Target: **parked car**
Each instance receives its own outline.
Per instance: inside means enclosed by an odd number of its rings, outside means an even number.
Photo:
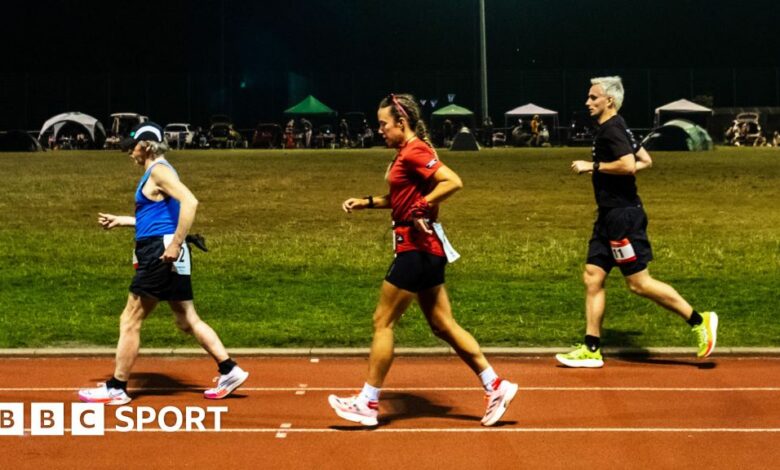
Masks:
[[[211,148],[228,148],[245,147],[245,143],[243,137],[239,132],[235,130],[232,123],[221,122],[217,122],[211,125],[209,132],[209,144]]]
[[[192,127],[189,123],[170,123],[164,127],[164,137],[171,147],[178,148],[187,148],[192,146],[195,133]]]
[[[763,146],[767,142],[759,122],[760,114],[753,112],[744,112],[737,115],[731,126],[726,130],[725,135],[726,142],[736,146]]]
[[[252,148],[276,148],[281,146],[282,134],[281,126],[273,123],[258,123],[253,134],[252,143]]]
[[[210,119],[210,123],[211,125],[219,123],[223,123],[232,124],[232,119],[227,115],[222,114],[218,114],[216,115],[212,115]]]
[[[146,122],[150,119],[146,116],[135,113],[123,113],[116,113],[109,115],[112,119],[112,124],[105,142],[104,148],[109,149],[115,149],[119,148],[119,143],[123,138],[128,137],[130,131],[137,125],[144,122]]]

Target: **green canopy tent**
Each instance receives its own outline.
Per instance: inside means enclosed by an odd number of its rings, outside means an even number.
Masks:
[[[333,129],[333,126],[337,113],[332,109],[311,95],[309,95],[299,103],[285,110],[284,114],[288,117],[302,119],[304,118],[311,123],[312,127],[308,132],[303,129],[303,123],[295,127],[301,131],[296,133],[296,146],[308,148],[314,147],[323,148],[334,145],[336,141],[336,135]]]
[[[431,120],[430,124],[431,132],[437,145],[442,143],[445,139],[444,124],[445,120],[449,120],[452,126],[452,138],[458,133],[461,127],[465,126],[473,130],[476,126],[474,113],[468,109],[454,104],[451,104],[434,111],[431,115]]]
[[[432,123],[449,119],[454,123],[459,121],[471,128],[473,128],[474,120],[474,113],[466,108],[453,104],[441,108],[433,112],[431,119]]]
[[[466,108],[454,104],[450,104],[433,112],[431,116],[431,124],[433,131],[443,134],[443,123],[447,118],[452,122],[454,134],[450,150],[479,150],[473,131],[476,127],[474,113]],[[464,126],[468,128],[468,132],[460,132]]]
[[[311,95],[309,95],[300,102],[284,111],[284,115],[292,117],[301,116],[332,117],[338,113]]]

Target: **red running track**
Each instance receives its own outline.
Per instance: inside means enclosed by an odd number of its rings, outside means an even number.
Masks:
[[[315,468],[319,469],[372,468],[435,469],[510,468],[777,468],[780,457],[780,359],[717,358],[704,363],[689,359],[610,360],[601,370],[577,370],[558,367],[553,358],[528,359],[492,358],[492,365],[501,375],[519,383],[521,389],[501,423],[492,429],[479,425],[484,405],[479,382],[457,358],[398,358],[388,378],[380,405],[380,427],[370,431],[337,418],[325,400],[329,393],[347,395],[360,389],[366,369],[366,358],[267,358],[238,358],[251,377],[233,397],[217,402],[201,398],[217,370],[209,359],[139,358],[129,387],[134,407],[228,406],[220,432],[161,432],[155,423],[144,432],[113,432],[115,408],[107,407],[105,436],[32,436],[27,428],[24,436],[0,436],[0,468],[216,468]],[[113,368],[111,359],[4,359],[0,365],[0,403],[23,402],[29,422],[29,402],[64,402],[69,423],[69,402],[77,401],[76,389],[104,380]]]

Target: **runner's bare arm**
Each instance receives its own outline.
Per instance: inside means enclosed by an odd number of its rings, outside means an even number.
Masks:
[[[350,213],[354,210],[360,210],[368,208],[380,209],[389,208],[391,207],[389,194],[381,196],[369,196],[373,199],[371,201],[368,197],[364,198],[350,198],[343,202],[342,208],[345,212]],[[373,206],[371,206],[370,202],[373,202]]]
[[[636,160],[634,154],[625,154],[617,160],[610,162],[600,162],[598,172],[613,175],[634,175],[637,169]],[[579,160],[572,162],[571,169],[575,174],[589,173],[593,173],[594,162],[590,161]]]
[[[198,201],[192,193],[179,179],[171,169],[163,165],[157,165],[152,169],[151,178],[154,183],[162,192],[175,199],[180,202],[180,210],[178,224],[172,241],[161,258],[166,262],[174,260],[178,258],[180,249],[194,221],[198,203]]]
[[[109,230],[118,227],[135,227],[135,217],[129,216],[119,216],[111,214],[105,213],[99,213],[98,222],[105,230]]]
[[[639,151],[636,152],[636,171],[638,171],[651,168],[653,163],[651,158],[649,154],[644,147],[640,147]]]
[[[436,184],[432,191],[424,197],[430,206],[437,205],[459,190],[463,188],[463,184],[461,179],[455,172],[445,165],[442,165],[432,176],[433,180]]]

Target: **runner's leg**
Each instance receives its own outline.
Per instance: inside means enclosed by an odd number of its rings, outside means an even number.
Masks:
[[[140,346],[140,332],[143,321],[156,306],[158,302],[157,299],[142,297],[130,292],[126,306],[120,318],[120,332],[116,354],[114,378],[124,382],[128,381],[131,370],[137,357]]]
[[[380,294],[380,298],[373,317],[373,335],[369,360],[369,367],[367,383],[375,388],[381,388],[387,373],[393,361],[394,341],[394,334],[393,329],[397,321],[406,310],[414,298],[415,294],[397,287],[387,281],[383,281]]]

